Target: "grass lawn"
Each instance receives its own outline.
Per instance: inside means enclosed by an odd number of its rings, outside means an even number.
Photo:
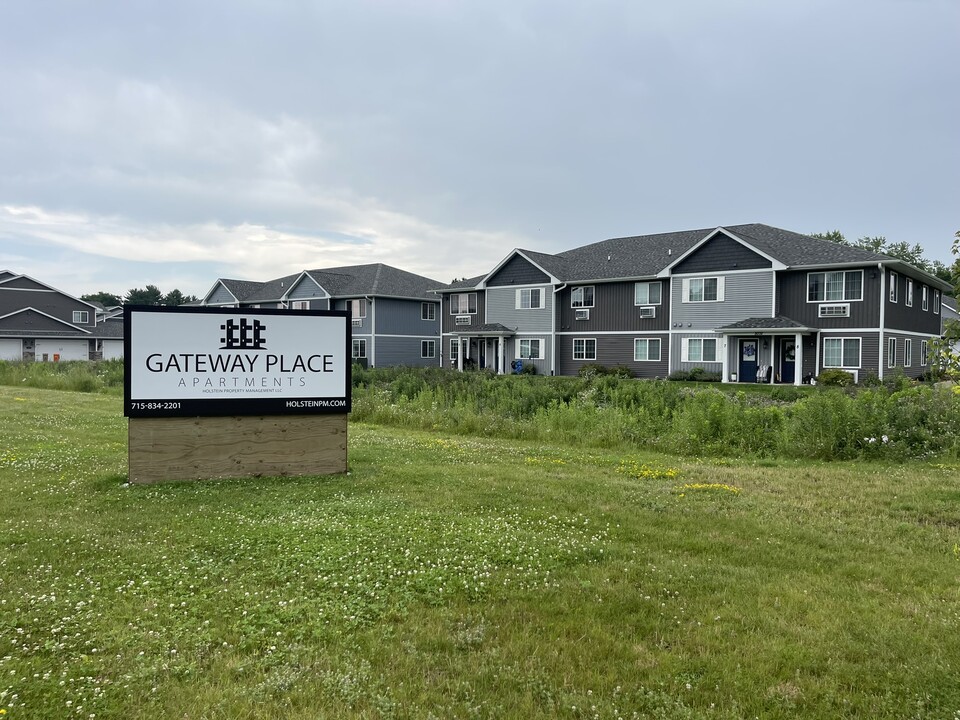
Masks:
[[[126,486],[126,424],[118,397],[0,386],[0,702],[7,718],[826,718],[955,718],[960,716],[960,466],[939,464],[889,465],[685,460],[635,451],[581,450],[351,424],[349,476]]]

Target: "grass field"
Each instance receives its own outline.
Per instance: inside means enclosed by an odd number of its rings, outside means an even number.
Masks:
[[[116,396],[0,387],[0,702],[7,718],[958,718],[960,709],[960,466],[938,462],[895,465],[702,459],[459,437],[366,425],[350,425],[350,475],[325,478],[239,480],[145,487],[125,485],[126,423]]]

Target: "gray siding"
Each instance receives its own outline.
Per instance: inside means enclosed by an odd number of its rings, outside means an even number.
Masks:
[[[419,336],[428,337],[439,337],[440,327],[440,311],[439,304],[435,303],[435,321],[421,320],[421,306],[423,301],[415,300],[404,300],[388,298],[376,298],[376,330],[378,334]]]
[[[576,309],[570,307],[572,288],[580,285],[570,285],[557,294],[558,312],[557,330],[567,332],[640,331],[669,330],[669,314],[670,282],[666,278],[656,281],[661,283],[661,304],[656,307],[656,318],[640,318],[639,306],[634,305],[635,295],[635,282],[622,282],[594,284],[594,307],[590,309],[590,320],[576,320]]]
[[[549,333],[518,333],[516,337],[505,339],[505,365],[507,373],[511,372],[511,362],[519,358],[519,341],[527,339],[540,339],[544,357],[540,360],[522,359],[524,365],[534,365],[537,369],[537,374],[549,375],[551,371],[552,345]]]
[[[727,235],[723,233],[719,233],[672,269],[673,274],[703,273],[768,268],[772,267],[771,261],[763,257]]]
[[[879,273],[875,267],[863,268],[863,301],[850,301],[850,316],[846,318],[819,318],[819,302],[807,302],[808,291],[807,278],[809,271],[794,271],[778,273],[777,279],[778,291],[778,314],[788,317],[809,327],[821,328],[827,330],[836,330],[844,328],[870,328],[879,327],[879,300],[880,284]]]
[[[487,323],[499,323],[508,328],[516,328],[518,333],[550,333],[553,325],[552,317],[554,298],[552,287],[548,285],[540,287],[543,297],[545,306],[540,309],[516,309],[516,288],[491,288],[487,290]]]
[[[373,302],[366,300],[366,317],[362,318],[359,325],[351,325],[353,334],[365,334],[369,335],[372,331],[373,323]],[[350,300],[346,299],[334,299],[334,309],[349,311],[348,303]],[[352,300],[359,300],[362,298],[353,298]]]
[[[563,335],[558,337],[557,342],[558,351],[557,366],[559,375],[577,375],[581,367],[586,364],[598,364],[610,367],[620,365],[628,367],[634,376],[640,378],[665,378],[668,372],[669,335],[665,333],[650,335],[623,335],[575,336]],[[634,342],[635,338],[659,338],[661,342],[661,361],[634,362]],[[597,345],[597,357],[595,361],[573,359],[573,340],[580,337],[596,339]]]
[[[308,276],[304,276],[291,290],[287,296],[289,300],[303,300],[328,297],[327,292],[312,279]]]
[[[519,255],[515,255],[487,281],[487,286],[522,285],[529,285],[550,282],[550,277],[541,270]]]
[[[909,377],[918,378],[930,369],[930,365],[921,365],[922,358],[921,343],[925,341],[929,344],[932,338],[909,335],[903,335],[895,333],[885,333],[882,351],[884,371],[885,375],[900,371]],[[896,347],[895,368],[888,368],[887,344],[891,337],[896,338]],[[905,348],[907,339],[911,340],[911,365],[907,367],[906,362]]]
[[[670,372],[681,370],[688,371],[698,367],[710,372],[722,372],[722,358],[724,351],[724,338],[717,334],[706,332],[693,333],[673,334],[670,339]],[[704,338],[717,340],[717,362],[682,362],[682,353],[683,338]]]
[[[4,288],[35,290],[47,292],[57,292],[46,286],[27,277],[19,277],[9,280],[3,284]]]
[[[672,280],[671,296],[673,304],[672,322],[675,328],[687,328],[691,331],[711,329],[749,318],[772,317],[773,289],[773,271],[758,271],[754,272],[729,274],[715,273],[698,277],[718,276],[725,277],[724,301],[718,302],[682,303],[682,278],[676,276]]]
[[[20,290],[8,287],[8,282],[0,290],[0,317],[30,307],[70,324],[87,329],[92,329],[96,321],[96,309],[83,302],[53,290],[46,289],[37,291],[31,290]],[[88,312],[88,323],[73,323],[71,314],[75,311]],[[27,318],[22,314],[10,320],[15,324],[9,329],[22,327]],[[70,329],[60,325],[57,329],[62,331]],[[32,315],[33,318],[39,318],[39,315]]]
[[[382,337],[378,335],[375,344],[375,367],[399,366],[420,367],[439,366],[441,349],[439,337]],[[432,358],[421,358],[421,340],[434,340],[436,356]],[[371,349],[368,340],[368,355]]]
[[[208,305],[212,304],[233,303],[237,302],[233,296],[222,284],[218,284],[217,287],[206,302]]]
[[[485,291],[469,291],[477,294],[477,313],[471,316],[471,323],[468,325],[456,325],[456,316],[450,314],[450,294],[443,293],[440,310],[443,333],[458,332],[478,327],[486,323],[485,302]]]
[[[925,313],[922,309],[922,289],[925,283],[913,277],[914,293],[912,308],[906,305],[907,282],[908,276],[898,272],[898,286],[897,303],[889,302],[889,283],[885,297],[885,327],[891,329],[906,330],[937,335],[940,331],[940,317],[933,313],[933,288],[928,289],[929,296],[928,309]],[[888,284],[890,275],[888,271]]]
[[[861,363],[858,369],[858,380],[862,380],[867,373],[878,374],[880,358],[879,333],[846,333],[842,331],[822,332],[819,339],[819,368],[821,372],[825,369],[823,365],[824,355],[823,348],[825,339],[841,337],[861,337]],[[900,349],[902,350],[902,343]]]

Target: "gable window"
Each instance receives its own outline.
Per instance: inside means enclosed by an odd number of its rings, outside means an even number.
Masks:
[[[890,281],[889,300],[892,303],[898,303],[898,274],[891,271],[889,277]]]
[[[941,297],[940,290],[934,290],[933,303],[933,310],[934,314],[940,314]]]
[[[661,340],[658,338],[637,338],[634,342],[634,361],[659,361],[661,358]]]
[[[928,361],[928,340],[922,340],[920,344],[920,366],[926,366]]]
[[[913,290],[914,284],[913,279],[907,277],[906,283],[905,302],[905,306],[909,307],[913,307]]]
[[[823,346],[824,350],[823,367],[828,368],[860,368],[861,338],[826,338]]]
[[[912,367],[912,339],[908,338],[904,340],[904,367]]]
[[[808,292],[808,302],[861,301],[863,293],[863,271],[858,269],[853,271],[817,272],[807,274]]]
[[[926,312],[929,308],[929,289],[925,284],[921,288],[921,302],[922,310]]]
[[[712,338],[684,338],[681,350],[681,362],[717,362],[717,340]]]
[[[354,320],[361,320],[367,316],[367,308],[365,299],[355,299],[349,301],[353,321]]]
[[[291,302],[291,308],[295,310],[310,310],[310,300],[296,300]]]
[[[421,319],[427,321],[434,321],[436,318],[436,307],[435,303],[423,302],[425,303],[421,303]]]
[[[594,306],[594,286],[580,286],[572,288],[571,295],[571,308],[590,308]]]
[[[573,341],[573,360],[596,360],[596,339],[576,338]]]
[[[635,305],[661,305],[661,282],[657,281],[655,282],[639,282],[635,284]]]
[[[516,309],[541,309],[544,307],[543,302],[543,293],[541,288],[528,288],[526,289],[518,289],[516,292]]]
[[[682,301],[687,303],[710,302],[716,302],[723,301],[723,296],[724,278],[716,277],[711,277],[707,278],[699,278],[683,279],[683,288]]]
[[[353,339],[352,344],[352,359],[365,359],[367,356],[367,339]]]
[[[895,337],[890,337],[887,341],[887,368],[893,368],[896,364],[896,346],[897,342]]]
[[[517,341],[518,359],[543,359],[542,352],[542,341],[539,339],[521,339]]]
[[[477,314],[477,293],[459,293],[457,294],[452,294],[450,298],[450,313],[453,315],[460,315]]]
[[[89,322],[89,311],[72,311],[72,322],[74,323],[85,324]]]
[[[423,340],[421,343],[421,358],[436,358],[436,340]]]

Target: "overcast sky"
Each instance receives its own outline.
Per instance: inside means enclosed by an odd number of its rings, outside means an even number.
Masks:
[[[77,294],[105,290],[119,294],[150,283],[203,296],[218,277],[264,280],[304,269],[380,261],[443,281],[486,272],[516,246],[553,253],[611,237],[755,222],[807,233],[838,229],[850,239],[872,234],[923,245],[929,257],[951,262],[950,244],[960,225],[960,3],[955,0],[887,0],[457,1],[104,0],[9,1],[0,8],[0,266]]]

